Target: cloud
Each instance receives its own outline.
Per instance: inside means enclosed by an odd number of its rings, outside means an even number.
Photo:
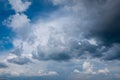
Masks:
[[[91,74],[95,74],[97,73],[93,71],[93,65],[88,62],[84,62],[83,65],[83,69],[85,73]]]
[[[113,49],[103,44],[107,41],[101,40],[105,37],[97,35],[97,31],[98,30],[102,30],[98,28],[100,27],[98,23],[93,20],[95,20],[99,22],[99,19],[103,20],[105,20],[100,18],[98,13],[101,13],[102,17],[108,18],[106,15],[114,15],[112,14],[108,14],[108,13],[105,15],[103,11],[107,9],[108,9],[109,6],[114,7],[117,1],[113,3],[111,0],[109,1],[99,1],[91,0],[93,1],[82,0],[76,1],[78,0],[70,0],[72,1],[66,0],[61,0],[63,1],[56,0],[52,0],[54,5],[59,5],[60,11],[59,9],[57,13],[50,14],[49,20],[43,19],[35,20],[35,23],[30,23],[31,20],[27,17],[28,16],[21,12],[23,12],[27,10],[31,3],[32,2],[24,2],[21,0],[16,1],[12,0],[9,0],[10,4],[11,4],[13,9],[17,12],[16,14],[9,17],[8,22],[9,27],[12,27],[14,32],[18,33],[17,34],[18,39],[14,39],[13,43],[14,45],[14,49],[12,53],[13,54],[17,55],[17,57],[12,59],[8,60],[8,62],[13,63],[21,64],[21,65],[30,63],[29,62],[29,60],[22,58],[21,59],[21,55],[25,57],[30,55],[34,59],[46,61],[52,60],[57,61],[68,61],[75,58],[80,59],[85,59],[90,57],[95,58],[100,58],[100,59],[104,57],[104,60],[109,60],[120,59],[117,57],[116,59],[116,56],[120,56],[114,51],[119,51],[117,50],[113,51]],[[88,65],[90,68],[84,70],[89,73],[94,73],[96,72],[92,70],[92,66],[91,64]],[[58,14],[59,12],[64,14],[62,16]],[[16,44],[16,41],[21,42],[18,44]],[[87,10],[89,6],[90,10]],[[109,12],[112,10],[109,8],[110,11],[107,11]],[[20,60],[22,59],[26,61],[24,61]],[[95,22],[96,23],[98,24],[96,26]],[[96,35],[98,36],[96,38],[95,34]],[[88,31],[90,30],[94,30],[92,31]],[[115,53],[114,55],[111,53]],[[94,33],[91,35],[89,34]],[[95,30],[93,29],[97,29],[97,30]],[[53,16],[56,15],[58,16]]]
[[[53,4],[55,5],[59,5],[61,6],[59,10],[52,14],[51,13],[49,19],[42,20],[40,19],[36,20],[35,23],[31,23],[30,21],[32,21],[23,13],[17,13],[14,15],[13,15],[7,20],[9,24],[8,25],[13,28],[13,32],[14,30],[17,34],[17,37],[19,37],[19,39],[16,39],[12,42],[15,43],[16,40],[20,41],[21,44],[19,44],[20,48],[14,44],[15,47],[17,47],[13,50],[13,54],[16,53],[14,54],[24,55],[31,54],[33,59],[44,60],[64,61],[67,61],[74,58],[84,58],[91,57],[100,58],[104,56],[103,54],[105,50],[107,51],[106,45],[101,44],[103,43],[103,42],[93,35],[91,37],[89,30],[93,29],[95,27],[94,25],[95,23],[94,18],[95,16],[97,20],[98,19],[97,17],[98,13],[94,12],[99,8],[100,12],[103,11],[103,7],[107,8],[108,4],[108,2],[102,2],[106,4],[99,4],[102,3],[98,1],[97,0],[95,4],[94,1],[90,2],[79,0],[81,1],[77,1],[71,0],[73,1],[64,0],[60,1],[56,0],[52,0]],[[87,7],[91,7],[90,13],[86,12],[87,8]],[[57,13],[61,12],[65,15],[62,16]],[[96,15],[91,15],[91,13],[95,14]],[[92,20],[90,20],[85,18],[89,18]],[[94,5],[92,6],[89,5],[92,4]],[[93,7],[97,6],[98,7],[94,8]],[[23,1],[24,5],[26,4]],[[85,4],[88,4],[86,7]],[[67,13],[68,13],[68,15],[64,14]],[[80,18],[76,17],[79,16],[80,16]],[[103,46],[105,46],[104,50],[103,47]],[[22,4],[22,0],[20,3]],[[110,5],[112,5],[112,3],[109,4]],[[24,9],[25,11],[28,7],[25,9]],[[69,13],[69,11],[71,12],[73,13]],[[79,14],[77,13],[82,12]],[[105,16],[104,14],[101,15]],[[98,4],[100,5],[95,5]],[[53,16],[56,15],[58,16]],[[30,48],[29,50],[27,49]]]
[[[20,65],[22,65],[26,64],[31,63],[31,60],[29,58],[23,57],[14,57],[16,58],[7,59],[8,62]]]
[[[31,20],[28,18],[28,16],[24,14],[24,10],[25,12],[26,10],[29,6],[31,3],[31,2],[20,0],[15,1],[17,0],[9,0],[10,5],[13,7],[16,12],[14,15],[11,15],[7,18],[9,19],[4,20],[3,23],[5,25],[9,27],[11,27],[11,28],[15,34],[17,34],[16,38],[17,37],[18,39],[18,37],[23,39],[29,35],[30,35],[29,31],[32,29],[28,26],[32,25],[30,23]],[[16,11],[17,10],[19,11]]]
[[[41,76],[55,76],[59,74],[55,71],[46,71],[48,72],[41,70],[39,70],[38,74]]]
[[[106,67],[105,69],[102,69],[98,70],[98,73],[106,74],[110,72],[109,71]]]
[[[0,61],[0,69],[3,68],[7,68],[8,67],[5,63],[1,63]]]
[[[119,55],[120,51],[120,48],[119,50],[120,44],[114,44],[109,48],[108,49],[104,54],[106,56],[103,56],[103,59],[108,60],[120,60],[120,53]]]
[[[54,5],[61,5],[69,1],[66,0],[62,0],[60,1],[58,0],[50,0],[52,1]]]
[[[15,10],[15,12],[22,12],[26,11],[31,4],[31,2],[27,1],[23,2],[25,1],[19,0],[9,0],[9,2],[11,5],[13,10]]]
[[[58,73],[54,71],[50,71],[49,70],[48,75],[58,75]]]
[[[21,14],[17,13],[16,14],[11,16],[6,20],[5,19],[5,24],[9,26],[10,28],[11,26],[13,30],[16,30],[29,25],[30,19],[28,19],[28,18],[25,14]]]
[[[117,4],[118,0],[115,1],[111,0],[90,0],[92,1],[84,0],[51,0],[49,1],[54,1],[53,5],[58,7],[56,11],[55,10],[52,14],[48,14],[46,18],[42,17],[34,16],[38,18],[30,20],[26,14],[24,12],[29,8],[30,2],[29,5],[25,2],[20,2],[20,6],[18,6],[15,8],[12,8],[17,12],[13,15],[12,15],[5,21],[8,26],[12,29],[16,36],[14,37],[13,41],[13,45],[14,47],[7,59],[7,61],[9,64],[10,68],[5,70],[7,71],[5,72],[15,75],[21,75],[21,74],[29,76],[36,76],[56,75],[60,72],[61,74],[59,75],[70,76],[71,71],[72,72],[79,76],[78,80],[84,80],[84,77],[85,78],[93,80],[95,80],[90,78],[92,73],[92,76],[101,75],[99,76],[104,75],[109,73],[113,73],[108,69],[113,69],[112,65],[116,64],[115,63],[111,65],[112,64],[109,64],[110,68],[105,67],[99,67],[99,65],[96,65],[96,66],[92,63],[88,61],[83,61],[87,59],[96,61],[96,58],[100,60],[100,62],[106,64],[107,62],[106,60],[119,60],[119,36],[118,34],[117,36],[115,32],[112,33],[112,29],[111,28],[110,33],[108,29],[112,27],[106,26],[107,25],[105,24],[110,22],[107,20],[112,20],[111,16],[115,17],[113,11],[110,10],[114,10],[118,7]],[[110,38],[109,39],[105,36],[110,35],[112,34],[115,33],[116,37]],[[25,7],[25,8],[19,9],[16,8],[18,7]],[[78,62],[73,60],[75,59],[79,61]],[[104,80],[103,77],[99,79]],[[24,6],[27,5],[29,6],[27,7]],[[117,28],[117,26],[115,30],[116,32]],[[13,3],[12,1],[12,5],[13,7]],[[104,62],[104,61],[101,60],[105,60],[105,63]],[[102,65],[100,64],[100,66],[104,66]],[[116,3],[116,8],[115,6]],[[107,44],[109,43],[110,45]],[[113,44],[116,43],[115,45]],[[19,68],[20,70],[17,69]],[[119,68],[118,71],[119,73]],[[105,79],[108,80],[110,79]]]
[[[77,69],[73,69],[75,70],[72,72],[76,73],[80,73],[81,72]]]
[[[97,6],[98,10],[95,9],[97,8],[94,8],[98,13],[95,13],[93,12],[95,19],[97,19],[96,24],[95,22],[94,26],[89,29],[90,31],[87,36],[89,37],[93,36],[91,37],[95,37],[102,41],[104,43],[102,44],[108,47],[114,44],[115,43],[120,43],[120,40],[119,35],[118,35],[120,30],[119,25],[119,17],[120,19],[119,15],[120,17],[119,12],[120,14],[119,9],[119,7],[118,9],[120,2],[119,0],[117,0],[114,2],[111,0],[105,0],[101,1],[97,0],[98,3],[99,2],[103,2],[104,4]],[[94,7],[95,3],[94,2],[96,2],[96,1],[92,0],[94,1],[93,3],[94,3],[93,7]],[[101,16],[100,14],[99,16],[99,12],[101,12]],[[91,1],[91,2],[89,4],[93,2]]]
[[[95,39],[91,39],[87,41],[92,45],[98,46],[97,45],[97,43]]]
[[[108,74],[110,72],[108,68],[98,69],[100,68],[96,69],[95,70],[95,65],[94,65],[89,62],[84,62],[82,66],[83,68],[83,73],[88,74],[97,74],[95,75],[100,74]]]
[[[43,60],[48,60],[61,61],[66,61],[72,58],[71,57],[70,55],[67,54],[69,53],[63,53],[65,52],[61,53],[63,52],[59,53],[60,52],[53,53],[49,55],[50,54],[49,53],[45,53],[41,52],[42,53],[36,53],[38,54],[33,53],[33,57],[34,59]],[[48,55],[47,55],[45,54],[49,54]],[[40,50],[39,49],[39,51],[40,51]]]
[[[112,14],[106,14],[102,13],[102,12],[108,8],[108,6],[112,5],[112,7],[115,7],[116,2],[114,3],[113,3],[110,1],[100,1],[102,2],[92,0],[91,2],[85,0],[85,1],[79,0],[81,1],[73,0],[72,1],[64,0],[60,1],[56,0],[52,0],[53,4],[56,5],[60,5],[59,10],[58,10],[54,13],[49,15],[48,19],[41,19],[35,20],[35,22],[34,23],[30,22],[31,20],[23,13],[18,13],[25,11],[28,7],[30,4],[30,2],[28,6],[28,3],[26,2],[19,1],[20,5],[21,4],[27,5],[27,7],[19,10],[16,14],[11,16],[10,19],[8,19],[9,26],[12,27],[14,32],[16,32],[16,34],[18,38],[13,40],[13,43],[15,48],[12,53],[20,56],[23,55],[31,55],[33,59],[42,60],[67,61],[71,59],[76,58],[80,59],[92,57],[93,58],[98,58],[102,59],[105,55],[104,54],[105,52],[109,52],[109,48],[96,32],[98,31],[96,30],[101,30],[99,23],[99,21],[104,20],[102,19],[101,19],[98,13],[100,12],[103,17],[105,16],[105,21],[108,16],[106,15],[114,15]],[[92,72],[92,67],[93,66],[89,65],[90,69],[89,69],[85,71]],[[14,43],[19,42],[20,40],[20,45]],[[63,13],[63,15],[62,16],[58,13]],[[92,9],[88,10],[88,8],[89,7]],[[97,37],[94,35],[98,35]],[[26,6],[21,5],[24,7]],[[111,10],[111,9],[112,8],[108,9]],[[23,47],[18,47],[21,46]],[[66,14],[67,12],[67,16]]]

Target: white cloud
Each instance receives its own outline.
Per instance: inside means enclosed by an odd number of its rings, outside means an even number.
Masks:
[[[76,73],[80,73],[81,72],[77,69],[73,69],[75,70],[72,72]]]
[[[7,59],[11,59],[16,58],[18,57],[14,54],[9,54],[7,57]]]
[[[92,45],[98,46],[96,45],[98,45],[96,40],[95,39],[91,39],[87,41]]]
[[[34,45],[32,45],[28,42],[24,40],[24,41],[20,39],[14,39],[13,44],[15,48],[14,49],[12,52],[12,54],[14,54],[18,56],[23,56],[24,57],[31,58],[32,56],[32,52],[34,49]]]
[[[39,70],[38,74],[41,76],[54,76],[59,74],[55,71],[47,71]]]
[[[16,76],[20,76],[21,72],[18,72],[14,71],[16,72],[12,71],[6,71],[9,69],[6,70],[0,69],[0,75],[7,75]]]
[[[83,66],[83,69],[85,73],[91,74],[95,74],[97,73],[93,71],[93,65],[89,62],[84,62],[82,66]]]
[[[22,0],[9,0],[10,5],[11,3],[12,9],[13,9],[17,12],[23,12],[27,10],[25,9],[29,9],[28,8],[31,4],[31,2],[25,1],[27,2],[23,2]]]
[[[49,75],[53,76],[51,75],[57,75],[59,74],[55,71],[49,71],[48,74]]]
[[[15,30],[19,28],[24,27],[29,25],[30,19],[28,19],[28,18],[25,14],[21,14],[17,13],[16,14],[11,16],[6,20],[5,19],[5,24],[9,26],[10,27],[11,27]]]
[[[108,68],[100,69],[95,70],[94,65],[93,65],[89,62],[84,62],[83,65],[83,72],[89,74],[107,74],[111,71],[108,70]]]
[[[7,73],[13,76],[19,76],[23,73],[25,72],[20,72],[12,71]]]
[[[100,69],[99,68],[98,73],[105,74],[109,73],[109,70],[106,68],[102,69]]]

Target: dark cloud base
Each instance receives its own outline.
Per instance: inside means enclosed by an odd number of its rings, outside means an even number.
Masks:
[[[7,68],[8,66],[4,63],[0,63],[0,69],[3,68]]]
[[[20,57],[18,58],[14,58],[6,60],[10,63],[19,64],[17,65],[22,65],[27,64],[33,62],[28,58],[24,57]]]

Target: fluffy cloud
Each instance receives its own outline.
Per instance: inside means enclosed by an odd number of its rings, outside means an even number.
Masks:
[[[13,15],[8,18],[9,19],[5,21],[5,24],[9,26],[10,27],[11,27],[15,30],[19,28],[21,28],[27,26],[28,26],[28,25],[30,21],[25,14],[21,14],[17,13],[18,14]]]
[[[89,62],[84,62],[82,66],[83,66],[83,72],[89,74],[107,74],[111,71],[108,70],[108,68],[101,69],[97,69],[97,70],[93,67],[96,67]]]
[[[13,33],[14,31],[17,35],[17,37],[19,37],[26,38],[24,37],[28,36],[30,28],[29,29],[30,24],[30,20],[27,15],[25,15],[23,11],[27,11],[26,10],[29,6],[31,3],[32,2],[25,1],[25,2],[21,0],[16,0],[18,1],[14,0],[9,0],[9,2],[14,10],[15,11],[17,12],[15,14],[8,17],[8,19],[4,20],[3,24],[9,26],[7,27],[11,27],[13,29]],[[19,36],[18,34],[19,32]]]
[[[23,2],[22,0],[9,0],[10,5],[11,3],[12,9],[13,9],[17,12],[23,12],[27,10],[25,9],[29,9],[28,8],[31,4],[32,3],[27,1]]]
[[[81,72],[77,69],[73,69],[75,70],[72,72],[76,73],[80,73]]]
[[[92,65],[88,62],[84,62],[83,65],[83,71],[84,69],[85,73],[91,74],[95,74],[97,73],[93,71],[93,65]]]

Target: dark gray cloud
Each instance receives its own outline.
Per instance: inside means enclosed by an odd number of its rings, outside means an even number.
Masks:
[[[115,0],[115,2],[110,0],[106,0],[108,1],[103,5],[102,4],[103,8],[104,9],[100,8],[102,9],[98,9],[98,12],[100,12],[96,14],[100,16],[96,17],[98,16],[94,17],[98,19],[97,20],[93,27],[90,28],[88,34],[84,34],[87,35],[87,38],[93,37],[98,39],[99,41],[100,39],[101,44],[100,43],[99,47],[101,46],[101,49],[103,45],[104,46],[104,50],[95,52],[98,53],[102,55],[101,57],[104,57],[105,60],[119,60],[120,56],[119,58],[120,55],[118,54],[120,53],[119,49],[120,39],[120,34],[119,36],[120,32],[120,7],[119,9],[120,5],[120,1],[119,0]],[[96,50],[98,49],[96,46]]]
[[[21,56],[21,54],[23,51],[22,43],[21,45],[15,48],[11,53],[17,55],[17,56]]]
[[[0,68],[7,68],[8,67],[5,63],[1,63],[0,61]]]
[[[67,61],[71,59],[72,57],[68,54],[70,53],[59,53],[55,52],[57,53],[53,53],[50,55],[45,56],[44,52],[43,54],[39,53],[37,54],[33,54],[33,58],[35,59],[42,60],[49,60],[62,61]]]
[[[26,64],[31,63],[31,60],[25,57],[18,57],[10,59],[7,60],[8,62],[20,65],[22,65]]]
[[[105,0],[107,1],[106,4],[102,5],[103,8],[98,9],[98,13],[95,15],[99,15],[97,16],[92,15],[96,18],[94,19],[97,19],[95,25],[91,28],[88,36],[90,37],[93,36],[99,39],[101,39],[102,42],[103,40],[104,45],[112,45],[114,43],[120,43],[120,34],[119,36],[120,32],[120,7],[119,9],[120,5],[119,6],[120,2],[119,0],[111,1],[113,0]],[[96,9],[95,10],[96,12]]]
[[[77,57],[80,57],[84,55],[89,54],[89,56],[96,58],[103,58],[103,56],[105,60],[112,60],[116,59],[119,60],[119,51],[116,46],[114,49],[113,46],[115,43],[119,44],[120,42],[120,13],[120,1],[118,0],[113,1],[111,0],[90,0],[92,1],[84,0],[85,1],[80,0],[84,3],[84,10],[82,11],[83,10],[78,11],[78,13],[83,12],[86,10],[87,13],[83,15],[87,21],[90,23],[86,25],[83,25],[84,29],[83,30],[83,36],[85,37],[81,39],[89,39],[94,38],[98,42],[98,46],[96,46],[89,44],[90,43],[86,41],[82,41],[81,44],[82,45],[79,45],[74,42],[71,45],[71,53],[77,54],[76,53],[76,52],[78,53]],[[80,23],[78,29],[82,29],[81,26],[81,24]],[[81,34],[80,32],[76,32],[77,34]],[[81,6],[76,7],[78,8]],[[84,22],[84,20],[81,21]],[[112,51],[110,50],[111,48],[112,50]],[[80,5],[79,2],[78,4]],[[106,54],[108,55],[103,55]]]
[[[58,53],[60,54],[55,54],[50,56],[53,60],[62,61],[68,60],[72,58],[70,57],[72,56],[68,55],[70,53]]]
[[[101,57],[102,55],[100,52],[104,51],[104,49],[101,49],[101,46],[97,46],[92,44],[90,44],[88,40],[80,41],[72,40],[67,44],[69,44],[69,48],[68,48],[61,50],[61,46],[59,47],[58,48],[58,52],[57,50],[52,52],[51,48],[50,47],[50,51],[45,52],[45,50],[40,47],[37,48],[36,51],[33,51],[33,57],[34,59],[43,60],[48,60],[63,61],[67,61],[73,58],[79,58],[86,57],[86,58],[88,57],[83,55],[89,55],[93,57]],[[57,48],[53,47],[53,50]]]
[[[105,56],[104,57],[105,60],[120,60],[120,51],[119,47],[120,49],[120,44],[115,44],[110,48],[109,48],[107,52],[104,53]]]

